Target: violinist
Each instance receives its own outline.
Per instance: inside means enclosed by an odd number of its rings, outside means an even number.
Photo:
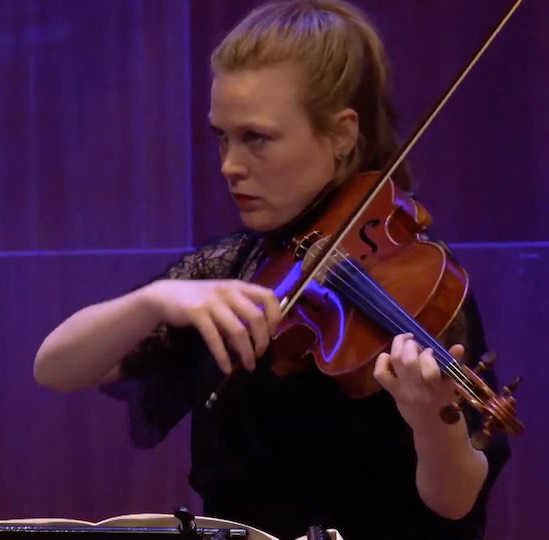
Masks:
[[[189,483],[202,496],[205,515],[235,520],[254,526],[285,540],[302,536],[311,524],[337,528],[345,540],[470,540],[483,538],[488,495],[509,454],[506,435],[496,435],[484,451],[471,445],[471,433],[482,425],[478,413],[462,411],[456,423],[443,422],[439,411],[455,399],[454,386],[442,373],[430,350],[420,348],[411,333],[396,334],[386,352],[376,357],[374,376],[381,389],[365,398],[350,398],[334,380],[304,358],[303,368],[282,378],[271,367],[270,344],[282,319],[280,300],[270,288],[251,282],[271,240],[305,219],[311,206],[322,209],[319,195],[328,191],[331,198],[356,173],[380,170],[397,147],[394,114],[389,95],[386,55],[377,33],[360,9],[342,0],[297,0],[262,5],[254,10],[223,39],[211,56],[211,103],[208,120],[218,143],[221,172],[242,219],[243,229],[186,254],[148,282],[119,297],[79,310],[46,337],[35,358],[34,374],[38,384],[66,392],[99,385],[106,393],[131,402],[130,429],[135,445],[150,448],[160,442],[192,410],[192,466]],[[473,367],[486,351],[483,329],[472,293],[439,340],[455,358]],[[404,192],[410,190],[410,178],[402,166],[393,179]],[[231,380],[212,407],[206,405],[209,395],[231,374]],[[120,380],[125,381],[125,392],[117,391]],[[495,386],[493,375],[487,375],[488,384]]]

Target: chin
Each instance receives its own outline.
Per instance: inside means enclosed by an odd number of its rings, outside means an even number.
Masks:
[[[249,213],[241,213],[240,217],[243,225],[252,230],[261,233],[266,233],[278,228],[285,224],[280,222],[272,219],[267,216]]]

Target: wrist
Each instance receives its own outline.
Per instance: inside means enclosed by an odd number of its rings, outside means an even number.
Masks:
[[[412,428],[415,446],[417,451],[422,452],[430,452],[434,450],[446,450],[459,451],[459,449],[472,448],[466,423],[462,413],[460,411],[458,421],[450,424],[443,421],[439,414],[416,422]]]
[[[400,413],[414,433],[428,433],[440,430],[456,422],[450,424],[445,422],[441,417],[441,413],[443,406],[432,402],[421,404],[415,403],[411,403],[406,406],[399,404],[398,407]],[[460,411],[456,421],[458,421],[463,417]]]
[[[153,326],[160,324],[165,322],[164,304],[161,299],[164,286],[163,279],[149,284],[136,291],[136,296],[139,308],[146,319],[150,321]]]

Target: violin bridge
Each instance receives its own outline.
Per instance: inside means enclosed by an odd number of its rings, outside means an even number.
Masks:
[[[318,262],[319,255],[323,250],[330,237],[322,235],[320,231],[312,231],[299,241],[294,239],[293,242],[294,250],[293,254],[295,260],[302,261],[302,270],[306,272]],[[336,249],[336,252],[330,255],[326,263],[315,273],[314,280],[321,284],[326,280],[327,275],[333,265],[345,259],[345,254]]]

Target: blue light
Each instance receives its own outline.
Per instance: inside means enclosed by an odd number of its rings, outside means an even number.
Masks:
[[[345,317],[342,303],[338,296],[331,290],[321,285],[313,279],[307,286],[305,290],[325,299],[326,302],[333,302],[337,307],[339,315],[339,321],[338,338],[335,347],[327,354],[322,334],[317,325],[305,314],[303,309],[299,305],[299,298],[296,303],[296,307],[302,319],[314,329],[317,337],[320,342],[320,347],[323,357],[327,363],[331,362],[342,343],[344,338]],[[281,299],[288,295],[301,277],[302,263],[301,261],[294,265],[292,269],[275,289],[276,296]]]

